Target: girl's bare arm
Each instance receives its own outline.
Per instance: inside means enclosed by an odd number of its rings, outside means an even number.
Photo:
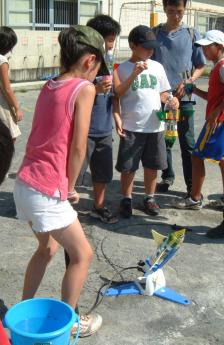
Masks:
[[[13,91],[11,86],[8,74],[9,68],[8,64],[6,63],[4,63],[0,65],[0,78],[2,86],[2,90],[9,105],[15,113],[17,121],[18,121],[22,120],[23,116],[23,113],[20,108],[19,104]]]
[[[96,92],[95,91],[95,87],[92,85],[88,85],[82,89],[77,97],[75,104],[74,123],[73,137],[70,149],[68,164],[68,191],[71,193],[74,189],[75,184],[80,172],[86,153],[87,141],[92,109]]]

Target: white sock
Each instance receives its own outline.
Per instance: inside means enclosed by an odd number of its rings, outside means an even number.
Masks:
[[[145,194],[144,199],[153,199],[154,198],[154,194]]]

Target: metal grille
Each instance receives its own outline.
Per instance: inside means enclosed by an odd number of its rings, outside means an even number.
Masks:
[[[64,28],[68,27],[77,23],[77,1],[71,0],[66,1],[54,0],[35,0],[35,23],[34,25],[36,30],[60,30]]]
[[[218,17],[216,21],[215,28],[216,29],[224,32],[224,14],[222,17]]]
[[[67,26],[74,25],[75,23],[76,16],[75,15],[75,6],[74,1],[54,1],[54,29],[58,29],[61,30],[62,26],[63,28]]]
[[[35,28],[39,30],[49,30],[50,28],[50,1],[48,0],[36,0],[35,3]]]

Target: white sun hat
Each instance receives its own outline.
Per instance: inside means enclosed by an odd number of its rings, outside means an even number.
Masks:
[[[206,46],[215,43],[219,44],[224,46],[224,32],[223,32],[219,30],[211,30],[206,32],[204,38],[201,39],[195,42],[195,45],[204,46]]]

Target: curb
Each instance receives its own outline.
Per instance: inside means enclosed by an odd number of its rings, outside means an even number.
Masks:
[[[24,82],[12,83],[11,85],[14,91],[23,91],[37,90],[42,88],[42,86],[46,83],[46,79],[45,81],[26,82]]]

